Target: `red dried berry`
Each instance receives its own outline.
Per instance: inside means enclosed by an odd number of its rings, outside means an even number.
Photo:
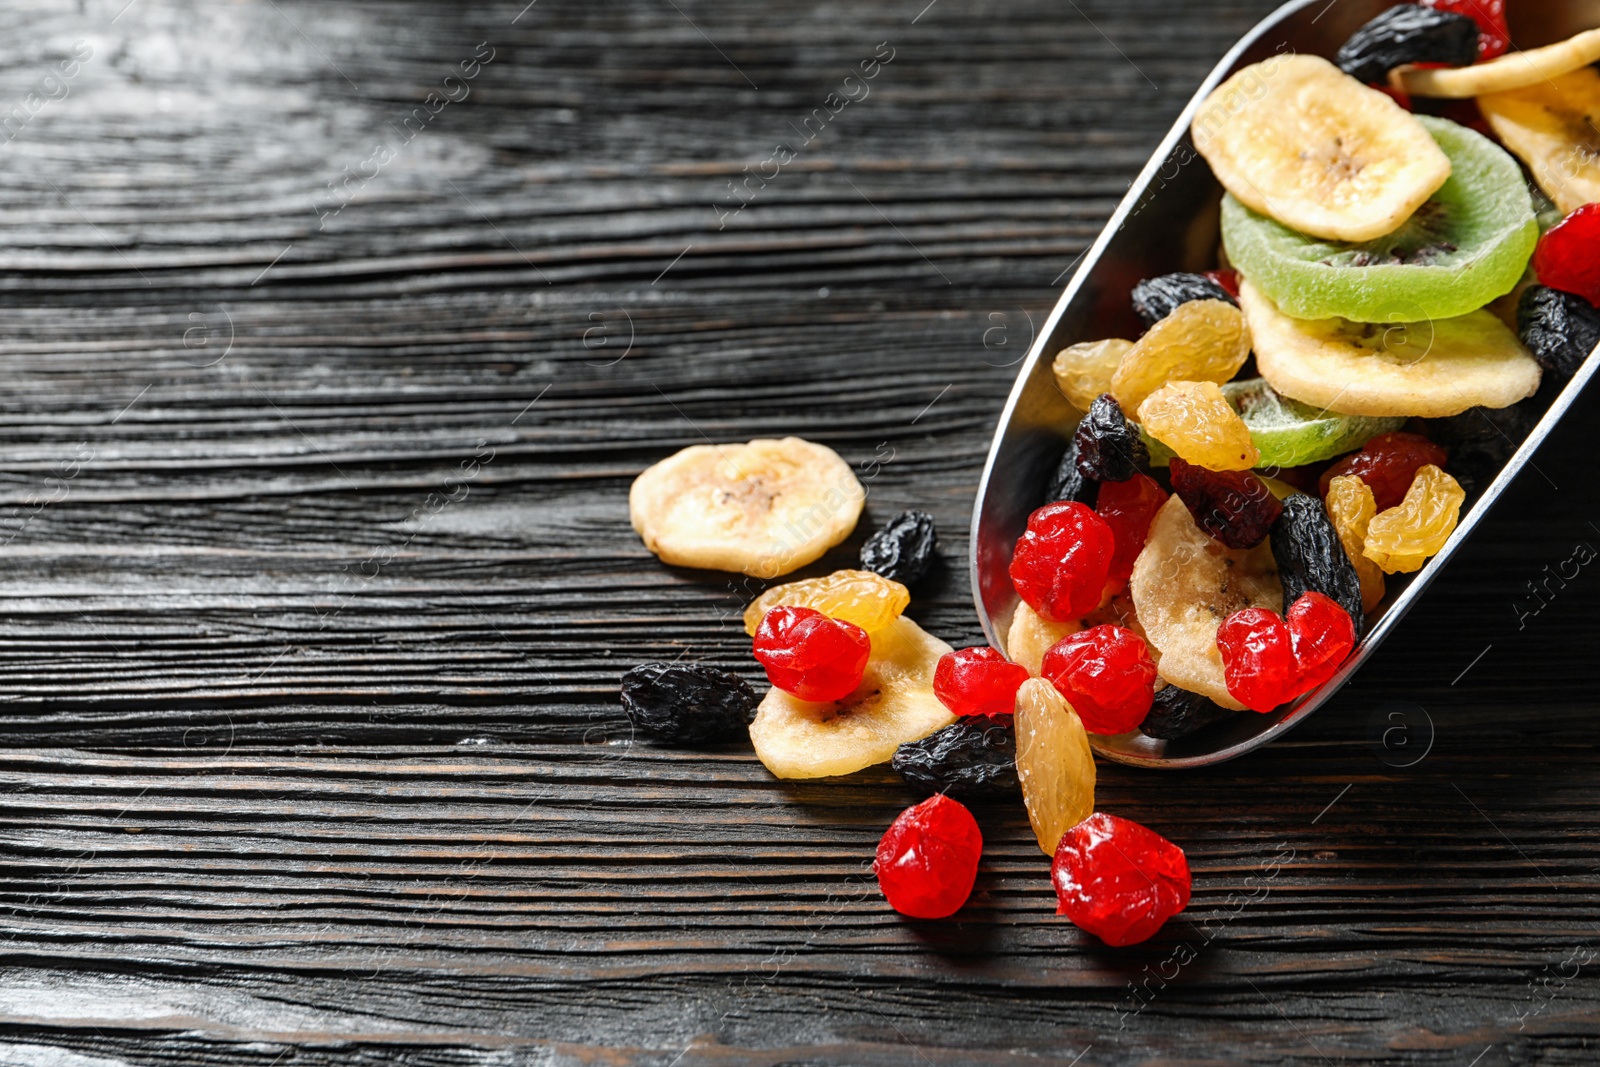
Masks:
[[[1404,110],[1412,111],[1412,101],[1410,95],[1404,91],[1382,84],[1374,84],[1369,87],[1389,97]]]
[[[1232,696],[1254,711],[1266,713],[1331,679],[1355,645],[1355,628],[1350,614],[1326,595],[1312,591],[1302,594],[1290,608],[1286,619],[1267,609],[1249,608],[1230,615],[1218,629],[1217,644],[1223,660],[1225,685]]]
[[[1549,287],[1583,297],[1592,305],[1600,306],[1600,203],[1588,203],[1576,209],[1544,234],[1537,244],[1532,263],[1540,282]]]
[[[1203,272],[1204,276],[1215,282],[1236,299],[1239,295],[1239,277],[1236,271],[1229,269],[1218,269]]]
[[[1347,610],[1329,597],[1319,592],[1309,591],[1298,597],[1287,614],[1286,623],[1291,637],[1295,661],[1300,677],[1297,694],[1313,690],[1332,678],[1354,648],[1356,637],[1353,619]]]
[[[1049,680],[1075,710],[1088,733],[1111,735],[1120,734],[1136,728],[1151,709],[1157,672],[1144,641],[1129,629],[1104,623],[1067,636],[1050,648],[1043,657],[1041,675]]]
[[[844,698],[860,685],[871,650],[870,638],[862,628],[805,607],[776,607],[766,613],[754,637],[754,656],[763,666],[772,685],[807,702],[828,702]]]
[[[1009,661],[991,647],[971,647],[944,654],[938,662],[933,681],[934,693],[952,714],[959,716],[1010,716],[1014,711],[1016,692],[1030,676],[1027,668]]]
[[[1294,697],[1299,677],[1290,631],[1283,618],[1274,612],[1263,608],[1247,608],[1230,615],[1218,629],[1216,641],[1223,663],[1225,684],[1230,695],[1250,709],[1262,713],[1269,712]]]
[[[1174,491],[1183,501],[1198,526],[1213,538],[1232,549],[1247,549],[1260,544],[1281,512],[1281,504],[1262,480],[1251,471],[1212,471],[1175,457],[1170,464],[1170,479]]]
[[[1112,530],[1115,545],[1108,576],[1110,581],[1119,585],[1127,582],[1132,572],[1134,564],[1145,544],[1149,528],[1156,514],[1168,498],[1168,494],[1149,476],[1137,473],[1125,481],[1102,483],[1097,499],[1096,510]]]
[[[1071,501],[1049,504],[1031,513],[1024,535],[1017,542],[1009,573],[1020,597],[1041,616],[1054,621],[1076,620],[1100,605],[1114,549],[1114,536],[1110,526],[1087,505]]]
[[[1338,460],[1325,470],[1319,480],[1320,495],[1326,499],[1329,484],[1334,476],[1357,475],[1373,492],[1377,508],[1380,512],[1396,506],[1404,499],[1418,469],[1426,464],[1444,468],[1448,455],[1447,450],[1420,434],[1396,431],[1377,435],[1368,441],[1361,450]]]
[[[1058,895],[1058,914],[1065,915],[1076,925],[1113,946],[1125,946],[1148,940],[1168,919],[1185,909],[1190,897],[1191,877],[1184,851],[1160,835],[1135,822],[1103,813],[1096,813],[1063,834],[1052,862],[1052,879]]]
[[[1505,0],[1423,0],[1425,6],[1442,11],[1465,16],[1477,23],[1480,31],[1478,61],[1483,62],[1504,55],[1510,46],[1510,39],[1505,10]]]
[[[981,832],[967,807],[939,793],[901,813],[879,841],[874,867],[882,892],[893,909],[912,918],[934,919],[947,917],[961,908],[971,894],[982,849]]]

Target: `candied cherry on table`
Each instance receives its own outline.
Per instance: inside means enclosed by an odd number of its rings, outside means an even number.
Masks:
[[[1294,602],[1285,618],[1265,608],[1247,608],[1230,615],[1219,627],[1216,640],[1223,662],[1225,683],[1230,694],[1253,711],[1265,713],[1330,680],[1356,644],[1352,617],[1331,598],[1315,591],[1307,592]]]
[[[1172,489],[1183,501],[1198,527],[1225,546],[1235,550],[1251,548],[1261,543],[1282,511],[1282,505],[1262,480],[1251,471],[1213,471],[1174,457],[1169,466]]]
[[[1063,834],[1052,861],[1052,880],[1058,896],[1058,913],[1111,946],[1127,946],[1147,940],[1170,918],[1185,909],[1190,897],[1191,876],[1184,852],[1166,838],[1133,821],[1103,813],[1095,813]]]
[[[1112,583],[1126,583],[1131,575],[1135,562],[1145,544],[1151,523],[1169,495],[1149,476],[1138,473],[1125,481],[1104,483],[1100,488],[1095,507],[1096,511],[1111,529],[1115,544],[1108,577]]]
[[[1402,501],[1418,470],[1425,465],[1443,467],[1448,459],[1448,451],[1421,434],[1398,431],[1378,435],[1369,440],[1362,449],[1335,462],[1322,473],[1319,482],[1320,496],[1326,497],[1331,479],[1343,475],[1356,475],[1371,489],[1379,512],[1392,508]]]
[[[841,699],[860,686],[871,649],[870,638],[862,628],[804,607],[776,607],[766,613],[754,637],[754,655],[765,669],[771,684],[807,702],[827,702]]]
[[[1089,507],[1078,502],[1056,502],[1037,509],[1030,515],[1025,532],[1016,544],[1009,572],[1020,598],[1047,620],[1062,622],[1078,619],[1100,605],[1114,551],[1114,535],[1109,524]]]
[[[1600,306],[1600,203],[1588,203],[1574,210],[1541,237],[1534,252],[1532,264],[1539,281],[1545,286],[1583,297],[1592,305]]]
[[[1041,675],[1050,681],[1072,707],[1089,733],[1107,735],[1123,734],[1137,727],[1151,708],[1157,671],[1143,639],[1126,628],[1104,623],[1070,635],[1053,645],[1043,657]]]
[[[890,906],[902,914],[919,919],[939,919],[953,914],[967,901],[974,884],[983,841],[975,819],[964,805],[939,793],[901,813],[886,831],[878,845],[874,868],[881,889]]]
[[[1422,0],[1424,5],[1433,9],[1469,17],[1480,27],[1478,61],[1482,62],[1504,55],[1510,47],[1510,38],[1505,11],[1505,0]]]
[[[1017,689],[1030,677],[1027,668],[1008,660],[993,648],[982,646],[956,650],[942,656],[937,664],[933,681],[933,692],[952,714],[959,716],[1009,716],[1013,713]]]

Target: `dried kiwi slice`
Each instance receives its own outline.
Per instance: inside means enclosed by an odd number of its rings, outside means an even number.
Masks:
[[[1286,314],[1299,319],[1343,318],[1361,322],[1410,322],[1463,315],[1510,291],[1522,276],[1539,235],[1531,200],[1517,161],[1485,137],[1448,120],[1417,115],[1452,163],[1452,174],[1442,187],[1393,233],[1367,242],[1347,243],[1310,238],[1248,208],[1229,195],[1223,201],[1222,229],[1228,260]]]
[[[1220,387],[1225,397],[1242,418],[1260,455],[1259,468],[1298,466],[1330,458],[1354,450],[1378,434],[1399,429],[1405,420],[1397,417],[1352,416],[1318,408],[1281,396],[1262,377],[1231,382]],[[1173,452],[1145,435],[1150,445],[1152,464],[1167,465]]]

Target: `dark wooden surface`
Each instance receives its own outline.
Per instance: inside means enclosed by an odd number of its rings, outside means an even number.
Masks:
[[[883,770],[828,785],[774,782],[744,746],[690,753],[629,743],[614,687],[629,664],[682,655],[756,675],[737,616],[749,594],[726,577],[660,567],[628,530],[625,490],[639,469],[684,444],[797,432],[871,463],[869,522],[911,505],[935,512],[946,558],[910,614],[958,646],[980,639],[964,574],[969,500],[1013,363],[1082,250],[1204,71],[1270,5],[1129,0],[747,3],[689,0],[317,4],[296,0],[21,0],[4,5],[0,107],[25,109],[0,152],[0,698],[0,1062],[7,1064],[881,1064],[1594,1063],[1600,1033],[1600,828],[1594,683],[1600,578],[1584,570],[1518,624],[1525,584],[1599,538],[1590,401],[1350,689],[1287,741],[1218,769],[1169,777],[1102,766],[1101,807],[1145,822],[1185,846],[1196,874],[1191,908],[1148,946],[1109,951],[1055,918],[1045,868],[1017,804],[980,808],[988,848],[974,899],[955,923],[905,923],[883,906],[866,866],[878,834],[911,795]],[[861,61],[894,57],[736,216],[727,183],[770,157]],[[489,53],[464,100],[443,105],[408,142],[405,120],[458,64]],[[373,167],[380,141],[395,152],[335,215],[328,183]],[[93,53],[69,80],[40,82],[82,43]]]

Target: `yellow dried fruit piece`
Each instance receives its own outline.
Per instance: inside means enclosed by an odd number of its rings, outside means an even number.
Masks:
[[[1373,611],[1385,595],[1386,588],[1383,569],[1363,554],[1369,525],[1377,512],[1374,494],[1360,477],[1352,475],[1341,475],[1330,480],[1325,506],[1345,552],[1352,563],[1359,579],[1364,613]]]
[[[1152,393],[1139,405],[1137,417],[1144,430],[1187,462],[1218,471],[1249,470],[1259,462],[1260,454],[1244,421],[1228,402],[1218,385],[1214,382],[1172,381]]]
[[[753,637],[767,612],[778,606],[806,607],[857,626],[870,634],[887,626],[901,615],[911,600],[907,586],[869,571],[845,569],[825,576],[783,584],[767,590],[748,606],[744,614],[746,632]]]
[[[1465,493],[1455,479],[1435,465],[1428,464],[1419,468],[1401,504],[1375,515],[1368,525],[1363,552],[1387,573],[1405,573],[1419,570],[1427,560],[1440,550],[1456,527]]]
[[[1092,402],[1100,395],[1111,390],[1111,380],[1123,357],[1135,344],[1119,337],[1075,344],[1057,354],[1051,366],[1058,386],[1065,397],[1081,411],[1087,412]]]
[[[1171,380],[1221,382],[1231,381],[1248,356],[1251,348],[1250,332],[1241,311],[1231,303],[1220,300],[1187,301],[1148,330],[1123,357],[1113,375],[1110,391],[1125,412],[1136,411],[1144,399]]]
[[[1063,834],[1094,812],[1095,768],[1087,734],[1077,714],[1048,680],[1035,678],[1023,683],[1018,691],[1015,705],[1016,767],[1029,820],[1042,851],[1052,858]]]
[[[1011,661],[1023,666],[1035,677],[1040,676],[1043,657],[1050,647],[1065,637],[1082,629],[1082,625],[1077,621],[1058,622],[1044,618],[1026,603],[1019,600],[1005,639],[1005,652]]]

